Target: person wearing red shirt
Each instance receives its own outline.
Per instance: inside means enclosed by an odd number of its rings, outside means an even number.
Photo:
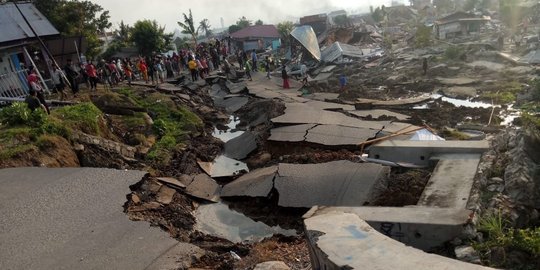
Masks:
[[[94,92],[97,88],[97,82],[98,80],[97,75],[97,71],[95,67],[91,61],[86,65],[86,74],[88,75],[90,83],[90,90],[94,90]]]

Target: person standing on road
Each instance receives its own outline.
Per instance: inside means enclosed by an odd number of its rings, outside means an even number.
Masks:
[[[39,83],[39,79],[37,73],[38,72],[34,67],[29,67],[30,73],[27,77],[27,80],[30,90],[34,90],[36,93],[37,98],[45,108],[45,111],[50,115],[50,111],[47,105],[43,94],[43,90],[40,84]]]
[[[269,79],[271,79],[270,74],[270,60],[269,56],[266,56],[265,63],[266,78]]]
[[[188,67],[190,71],[192,80],[194,83],[197,79],[197,63],[190,55],[190,58],[188,62]]]
[[[347,79],[345,75],[346,74],[342,74],[339,78],[340,87],[340,91],[346,93],[348,93],[348,90],[346,86],[347,86]]]
[[[86,73],[88,76],[88,77],[90,84],[90,90],[96,91],[97,89],[97,71],[95,67],[91,61],[86,65],[85,70],[86,68]]]
[[[77,81],[78,76],[79,78],[79,73],[76,71],[72,63],[72,59],[68,59],[66,64],[64,68],[64,71],[68,80],[74,96],[76,96],[79,90],[79,87]]]
[[[283,88],[285,89],[289,89],[290,87],[289,82],[289,78],[286,70],[286,66],[283,66],[282,69]]]
[[[250,80],[248,81],[252,81],[251,73],[250,73],[252,66],[251,68],[251,64],[250,61],[252,60],[247,60],[245,63],[245,73],[247,77]]]
[[[67,95],[65,92],[65,85],[62,72],[58,66],[54,65],[53,67],[53,71],[51,75],[55,90],[57,91],[60,96],[60,100],[63,101]]]
[[[252,67],[254,72],[257,72],[258,71],[257,60],[257,55],[255,50],[253,50],[251,56],[251,58],[253,65]]]
[[[423,75],[426,75],[427,73],[428,65],[427,58],[425,58],[424,57],[422,66],[423,68]]]

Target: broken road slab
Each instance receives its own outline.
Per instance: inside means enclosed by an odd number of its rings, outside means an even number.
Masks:
[[[335,161],[331,162],[318,164],[288,164],[282,163],[278,165],[278,175],[275,180],[275,187],[279,194],[279,200],[278,205],[286,207],[311,207],[316,205],[323,206],[358,206],[362,205],[371,198],[374,185],[383,179],[389,173],[389,168],[377,164],[365,163],[356,163],[348,161]]]
[[[241,134],[241,135],[226,142],[224,146],[224,154],[228,157],[239,160],[245,159],[250,153],[257,149],[257,143],[255,135],[251,132],[248,131]]]
[[[169,177],[158,177],[157,180],[162,183],[170,186],[174,188],[186,188],[187,185],[186,185],[180,181],[175,178]]]
[[[163,185],[160,189],[156,196],[156,201],[165,205],[172,203],[173,197],[176,193],[176,190],[165,185]]]
[[[464,233],[464,226],[470,222],[470,218],[472,211],[464,209],[414,206],[404,207],[377,207],[362,206],[358,207],[313,207],[309,212],[304,215],[304,219],[317,215],[334,212],[349,213],[355,214],[379,232],[405,244],[426,251],[430,251],[434,248],[442,246],[445,243],[453,240]]]
[[[465,77],[451,78],[439,78],[441,77],[437,78],[438,82],[444,85],[455,86],[460,86],[473,84],[479,82],[475,79]]]
[[[186,193],[190,195],[195,197],[213,202],[219,202],[219,195],[221,188],[216,182],[216,181],[205,174],[200,174],[195,176],[193,181],[186,189]]]
[[[227,112],[232,113],[236,112],[237,111],[241,108],[248,103],[249,99],[248,97],[241,97],[235,96],[231,97],[215,98],[214,103],[216,106],[224,108]]]
[[[444,89],[441,91],[445,94],[443,95],[453,98],[457,98],[461,97],[466,98],[470,98],[474,97],[478,94],[477,93],[476,89],[472,87],[458,86],[456,87],[452,87]]]
[[[476,270],[493,269],[484,266],[466,263],[434,254],[430,254],[404,244],[384,235],[377,231],[355,214],[347,213],[331,212],[305,219],[305,226],[313,269],[379,269],[383,270],[402,269],[430,270],[435,269],[451,269]]]
[[[317,124],[304,124],[300,125],[287,126],[271,129],[271,136],[267,139],[271,141],[296,142],[301,142],[305,140],[305,137],[310,129],[314,128]]]
[[[426,95],[416,97],[399,99],[389,100],[383,100],[367,99],[361,98],[357,99],[357,103],[367,103],[372,105],[373,106],[397,106],[412,105],[420,103],[427,101],[431,99],[431,97]]]
[[[352,146],[357,145],[362,142],[366,141],[371,138],[374,138],[378,130],[369,129],[365,128],[359,128],[347,127],[335,125],[319,125],[307,131],[306,140],[308,142],[315,143],[328,146]]]
[[[253,197],[267,197],[273,187],[274,176],[275,177],[278,169],[277,165],[265,168],[257,169],[247,174],[243,175],[237,179],[223,187],[221,194],[222,197],[244,196]]]
[[[0,170],[0,214],[2,218],[0,222],[0,269],[145,269],[168,250],[179,243],[157,227],[150,227],[146,222],[132,222],[123,212],[122,206],[126,200],[126,196],[130,191],[128,187],[141,180],[146,172],[90,168],[65,168],[61,169],[39,168],[15,168]]]
[[[364,118],[370,117],[373,119],[377,119],[384,116],[389,117],[393,117],[399,120],[400,121],[406,121],[410,119],[411,118],[410,116],[394,112],[387,110],[379,109],[376,109],[372,110],[360,110],[348,111],[348,113]]]
[[[229,158],[223,155],[218,157],[212,162],[206,162],[198,161],[199,166],[209,175],[212,177],[227,177],[237,175],[243,171],[249,172],[249,170],[246,164],[237,160]]]

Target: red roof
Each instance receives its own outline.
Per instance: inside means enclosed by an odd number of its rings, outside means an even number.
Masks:
[[[258,38],[279,38],[280,36],[278,32],[276,27],[273,25],[252,25],[254,26],[249,26],[231,34],[232,39],[233,38],[247,38],[251,37]]]

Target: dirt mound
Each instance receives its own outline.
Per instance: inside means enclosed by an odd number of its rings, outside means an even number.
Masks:
[[[51,167],[79,167],[80,165],[77,155],[68,141],[62,137],[58,136],[46,136],[39,141],[38,145],[30,147],[29,150],[17,154],[9,159],[0,161],[0,168],[19,167],[30,167],[34,166]]]
[[[386,189],[382,191],[376,199],[371,205],[378,206],[389,206],[400,207],[408,205],[416,205],[428,181],[431,176],[431,172],[427,170],[415,169],[413,170],[393,169],[386,183]]]

